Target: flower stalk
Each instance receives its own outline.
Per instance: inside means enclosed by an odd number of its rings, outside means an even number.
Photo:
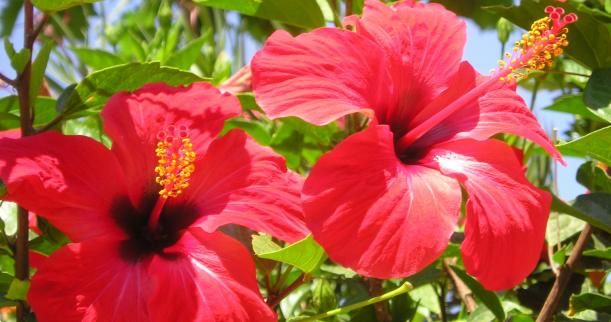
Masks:
[[[406,282],[396,289],[386,293],[380,296],[374,297],[367,300],[363,301],[343,307],[334,309],[321,314],[303,318],[297,318],[291,320],[297,322],[304,322],[315,321],[340,314],[347,313],[354,310],[380,302],[385,301],[408,292],[414,287],[408,282]]]

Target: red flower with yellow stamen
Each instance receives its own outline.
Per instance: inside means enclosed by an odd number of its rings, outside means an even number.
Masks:
[[[533,186],[524,176],[521,160],[510,146],[491,137],[499,133],[509,133],[525,137],[540,145],[558,160],[562,158],[551,143],[524,102],[515,92],[515,80],[530,70],[546,67],[565,44],[565,25],[577,19],[573,14],[562,17],[563,12],[553,8],[547,10],[549,17],[537,22],[515,55],[491,77],[480,76],[467,62],[460,63],[466,36],[464,23],[441,5],[404,1],[388,6],[376,0],[367,0],[362,17],[347,17],[346,23],[350,30],[322,28],[294,37],[283,31],[274,33],[253,60],[253,88],[259,105],[272,117],[296,116],[318,125],[326,124],[350,113],[363,112],[372,117],[368,129],[350,136],[318,161],[306,181],[302,195],[307,224],[316,240],[327,250],[330,258],[364,275],[380,278],[403,277],[416,273],[439,257],[455,230],[461,207],[461,185],[468,194],[466,210],[465,239],[462,245],[462,254],[467,271],[480,280],[486,288],[496,290],[514,286],[530,273],[537,263],[542,245],[551,199],[548,193]]]
[[[255,268],[248,252],[240,243],[215,230],[221,225],[235,223],[290,241],[300,239],[307,233],[301,213],[299,194],[302,185],[300,177],[286,170],[284,160],[269,149],[258,146],[241,131],[233,131],[220,138],[216,138],[226,119],[240,114],[240,105],[236,98],[228,94],[221,94],[211,85],[200,83],[176,88],[161,84],[150,84],[133,93],[118,93],[111,98],[102,113],[105,131],[113,141],[112,150],[87,137],[46,133],[20,139],[0,138],[0,177],[9,191],[5,197],[44,217],[68,235],[72,242],[58,250],[42,263],[32,280],[29,301],[39,321],[275,321],[275,313],[261,300],[255,276]]]

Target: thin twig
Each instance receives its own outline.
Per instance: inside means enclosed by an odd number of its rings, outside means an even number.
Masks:
[[[470,288],[466,285],[462,279],[460,279],[451,266],[456,262],[456,258],[445,258],[443,261],[444,267],[446,271],[450,277],[457,291],[459,296],[465,305],[468,312],[471,313],[477,308],[477,304],[475,300],[472,292]]]
[[[1,80],[5,83],[11,86],[16,87],[17,83],[16,84],[16,80],[10,78],[1,73],[0,74],[0,80]]]
[[[440,307],[440,318],[442,322],[447,322],[447,315],[445,302],[446,292],[445,287],[446,289],[446,284],[444,281],[443,284],[439,282],[439,292],[437,293],[439,305]]]
[[[353,1],[351,0],[346,0],[345,3],[345,16],[349,16],[353,14]]]
[[[64,113],[61,113],[48,123],[39,129],[36,129],[35,133],[40,133],[45,132],[53,128],[57,125],[62,122],[64,117]]]
[[[379,302],[377,303],[373,304],[377,322],[391,322],[392,318],[388,309],[388,306],[386,302]],[[370,295],[375,296],[380,296],[384,294],[383,281],[378,279],[369,278],[367,280],[367,284]]]
[[[20,280],[25,281],[29,279],[29,268],[28,253],[29,225],[28,210],[22,207],[18,207],[16,243],[15,246],[15,277]],[[17,77],[17,90],[19,99],[20,123],[22,137],[28,136],[34,134],[32,125],[30,91],[31,69],[32,59],[29,57],[23,70]],[[24,47],[32,52],[34,42],[36,38],[34,32],[34,9],[31,0],[25,0],[24,5]],[[26,301],[19,301],[17,305],[17,321],[25,322],[28,309]]]
[[[580,259],[587,242],[592,232],[592,228],[590,224],[586,224],[579,237],[565,265],[560,268],[559,273],[537,318],[536,322],[546,322],[551,321],[553,316],[557,310],[564,291],[569,281],[571,275],[575,268],[577,263]]]

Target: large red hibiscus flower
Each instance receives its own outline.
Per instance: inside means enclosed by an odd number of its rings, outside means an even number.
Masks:
[[[271,234],[287,241],[294,241],[307,234],[300,209],[299,193],[302,185],[299,177],[287,171],[283,159],[268,149],[258,146],[241,131],[233,131],[220,138],[216,138],[226,119],[239,113],[240,107],[236,98],[204,83],[199,83],[186,87],[172,87],[162,84],[150,84],[132,93],[118,93],[111,98],[102,113],[105,131],[112,140],[112,149],[86,137],[46,133],[25,138],[0,140],[0,177],[9,190],[5,197],[46,218],[69,236],[72,242],[51,255],[33,277],[28,299],[39,321],[275,321],[275,314],[262,300],[255,277],[255,268],[247,250],[238,242],[216,230],[221,224],[234,223]]]
[[[548,8],[549,17],[538,21],[507,62],[491,77],[480,77],[468,63],[460,61],[466,36],[464,23],[441,5],[405,1],[389,6],[375,0],[366,2],[362,18],[354,16],[347,19],[347,29],[321,28],[294,38],[282,30],[273,34],[252,62],[254,92],[261,107],[272,117],[296,116],[315,124],[322,125],[354,112],[364,112],[372,117],[367,129],[348,138],[319,160],[306,181],[302,195],[307,226],[332,259],[365,275],[380,278],[403,277],[419,271],[436,259],[444,250],[457,225],[462,200],[461,185],[467,194],[465,237],[462,253],[466,269],[489,289],[497,290],[512,287],[521,281],[536,265],[544,239],[544,233],[550,206],[550,195],[525,180],[521,161],[511,147],[491,137],[499,133],[509,133],[525,137],[540,145],[557,159],[562,159],[523,101],[515,92],[515,80],[530,70],[544,68],[567,45],[565,25],[577,19],[574,15],[563,16],[562,9]]]

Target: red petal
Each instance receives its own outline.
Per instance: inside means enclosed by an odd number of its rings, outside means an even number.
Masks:
[[[378,117],[382,122],[393,125],[393,129],[403,128],[417,112],[445,89],[448,82],[458,69],[466,39],[466,26],[454,13],[437,4],[425,4],[409,1],[390,7],[376,0],[368,0],[363,11],[363,18],[355,22],[356,33],[372,40],[385,50],[388,62],[388,68],[392,76],[391,82],[385,86],[393,87],[394,98],[386,100],[387,106],[377,108]]]
[[[49,257],[33,277],[28,296],[28,300],[39,321],[43,322],[112,321],[120,322],[149,321],[145,299],[150,290],[146,274],[141,265],[124,262],[118,255],[119,242],[94,239],[79,243],[66,245]]]
[[[388,96],[389,88],[385,68],[383,51],[376,44],[349,31],[330,28],[321,28],[294,38],[284,31],[277,31],[268,39],[263,49],[256,54],[252,61],[253,79],[253,88],[258,102],[270,118],[296,116],[314,124],[323,125],[350,113],[369,108],[375,108],[377,101]]]
[[[192,229],[190,233],[186,233],[179,244],[172,249],[189,255],[170,260],[157,257],[151,263],[149,270],[155,284],[149,304],[152,321],[267,321],[277,321],[274,313],[264,302],[257,287],[255,267],[247,250],[238,242],[220,233],[209,234],[197,229]]]
[[[129,185],[133,200],[138,200],[141,195],[154,181],[155,174],[154,169],[157,164],[155,149],[158,140],[157,133],[171,125],[179,126],[184,125],[189,129],[189,136],[194,146],[194,150],[200,156],[204,155],[208,146],[221,130],[226,119],[238,115],[241,109],[238,100],[229,94],[222,94],[210,84],[204,83],[195,83],[187,87],[173,87],[160,83],[146,85],[133,93],[122,92],[114,95],[108,102],[102,113],[105,131],[113,141],[113,151],[117,156],[130,181]]]
[[[528,108],[522,98],[513,90],[506,87],[493,88],[476,101],[467,106],[465,106],[456,113],[443,121],[414,143],[415,146],[426,147],[444,141],[458,140],[468,138],[483,141],[499,133],[509,133],[524,137],[540,145],[558,160],[562,159],[561,155],[550,141],[538,122],[536,118]],[[417,124],[443,109],[446,105],[460,97],[481,83],[480,77],[468,62],[463,62],[459,71],[450,84],[448,89],[429,105],[425,109],[421,114],[410,123],[410,127],[416,126]]]
[[[291,242],[302,238],[309,233],[305,227],[301,208],[300,193],[302,185],[302,178],[287,171],[284,159],[268,148],[262,147],[247,137],[245,133],[239,130],[235,130],[212,143],[207,153],[197,166],[190,187],[185,190],[186,198],[191,198],[198,204],[203,216],[198,225],[211,232],[223,225],[231,223],[242,225],[255,230],[268,233],[278,238]]]
[[[465,229],[466,238],[462,246],[463,259],[468,272],[479,280],[489,290],[500,290],[513,287],[522,281],[536,267],[543,244],[545,229],[551,202],[550,194],[535,187],[525,179],[521,164],[510,147],[501,141],[491,140],[483,141],[461,140],[442,144],[431,150],[426,158],[433,165],[439,167],[444,174],[459,179],[469,195],[467,206],[467,217]]]
[[[58,133],[50,132],[19,139],[0,139],[0,177],[9,190],[5,199],[14,201],[31,211],[44,217],[65,233],[74,241],[103,236],[120,238],[124,234],[109,216],[109,212],[114,196],[127,194],[124,176],[115,157],[100,143],[83,136],[65,136]]]
[[[315,238],[327,251],[331,259],[364,275],[380,278],[403,277],[417,272],[432,262],[443,252],[454,229],[460,209],[461,193],[458,183],[435,170],[415,165],[404,165],[396,158],[393,143],[393,136],[386,125],[374,126],[353,135],[341,143],[332,151],[321,158],[306,181],[302,195],[307,223]]]

